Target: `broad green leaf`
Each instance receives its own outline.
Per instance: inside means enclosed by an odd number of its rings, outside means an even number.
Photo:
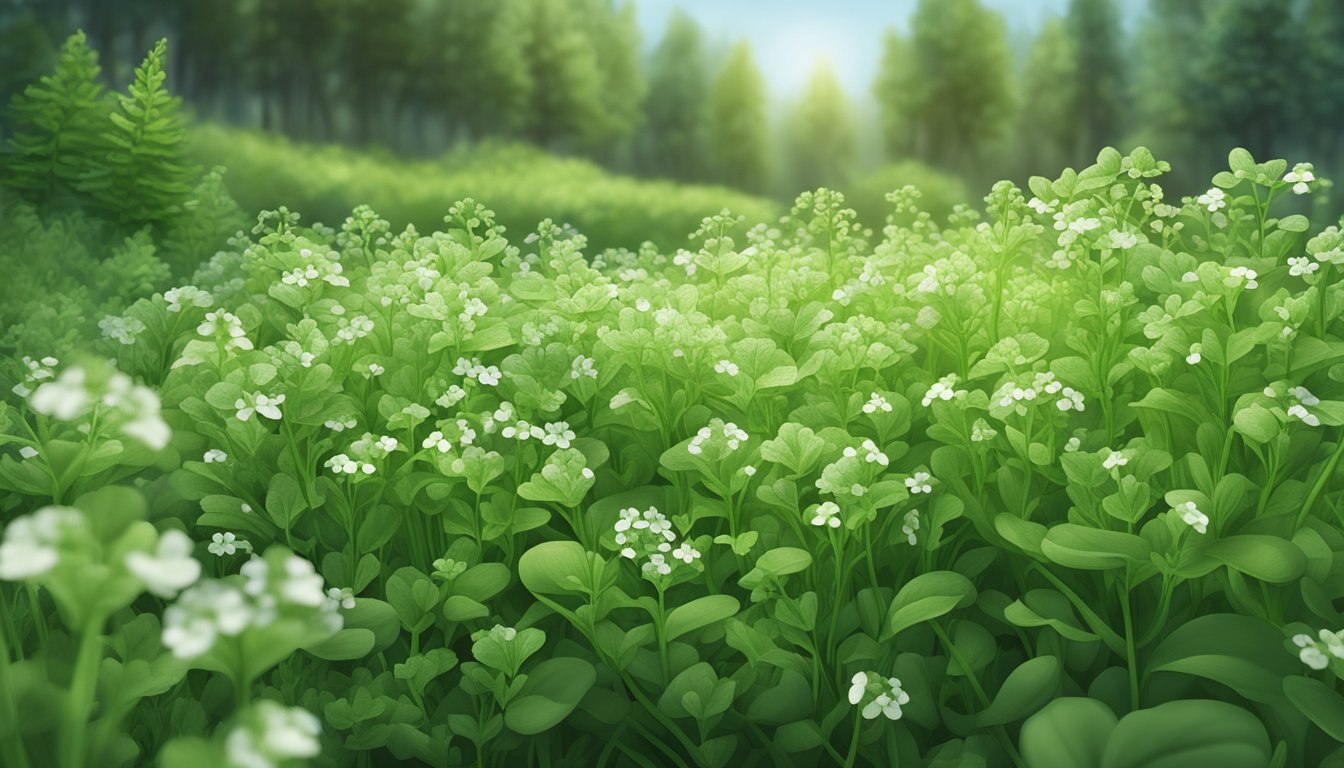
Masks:
[[[1027,768],[1097,768],[1101,765],[1102,755],[1118,721],[1113,712],[1103,703],[1094,699],[1074,697],[1056,699],[1031,716],[1023,723],[1020,739],[1021,753]]]
[[[1021,664],[1010,673],[991,703],[977,718],[977,724],[981,727],[1006,724],[1029,716],[1052,699],[1059,689],[1062,670],[1059,659],[1051,655],[1044,655],[1029,660]]]
[[[886,626],[880,639],[885,640],[890,639],[911,626],[943,616],[957,608],[967,606],[975,600],[976,589],[966,577],[953,571],[934,571],[916,576],[901,588],[892,601],[887,613]]]
[[[1251,534],[1244,534],[1211,541],[1202,550],[1204,555],[1247,575],[1267,582],[1283,584],[1294,581],[1302,575],[1306,567],[1306,559],[1301,550],[1291,542],[1274,536]]]
[[[1344,698],[1331,687],[1316,679],[1298,675],[1287,677],[1283,680],[1282,687],[1284,693],[1293,705],[1336,742],[1344,742]]]
[[[669,610],[666,620],[665,629],[666,640],[671,641],[685,634],[705,627],[736,615],[740,606],[738,600],[732,596],[719,594],[703,596]]]
[[[1270,763],[1271,748],[1268,734],[1260,719],[1244,709],[1221,701],[1190,699],[1170,702],[1128,714],[1117,724],[1104,752],[1099,768],[1266,768]]]
[[[557,657],[540,662],[527,673],[526,681],[517,695],[505,710],[504,721],[509,729],[521,735],[539,734],[556,726],[573,711],[596,680],[596,671],[590,663],[581,659],[566,657]]]

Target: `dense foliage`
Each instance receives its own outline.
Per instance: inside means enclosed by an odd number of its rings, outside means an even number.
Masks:
[[[721,188],[639,180],[611,174],[584,160],[556,157],[524,145],[486,145],[453,151],[433,161],[405,161],[330,145],[301,145],[261,133],[205,124],[193,132],[193,152],[199,161],[229,168],[229,189],[242,206],[253,211],[287,205],[326,221],[339,221],[356,205],[367,203],[386,215],[431,232],[442,219],[444,202],[469,196],[492,200],[500,210],[500,222],[513,231],[527,230],[546,216],[582,230],[594,248],[622,247],[637,248],[647,240],[665,249],[678,248],[703,217],[727,206],[754,221],[774,218],[780,207],[772,201]]]
[[[335,229],[272,210],[187,285],[142,299],[103,321],[104,337],[90,358],[30,358],[9,367],[13,396],[2,412],[0,565],[0,752],[6,765],[116,766],[156,758],[162,766],[370,765],[401,759],[431,765],[1014,765],[1035,768],[1338,765],[1344,731],[1340,494],[1344,233],[1276,210],[1325,186],[1310,166],[1257,161],[1241,149],[1199,197],[1165,201],[1153,155],[1105,150],[1087,170],[993,187],[982,217],[958,207],[944,225],[921,213],[912,188],[891,194],[893,222],[872,242],[835,192],[805,193],[780,221],[748,228],[728,212],[705,219],[685,250],[587,253],[585,237],[550,221],[511,241],[490,211],[469,200],[453,205],[438,232],[401,229],[362,206]]]

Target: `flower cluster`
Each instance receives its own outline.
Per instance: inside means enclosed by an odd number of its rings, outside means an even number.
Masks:
[[[677,537],[668,518],[654,507],[641,511],[635,508],[622,509],[614,526],[616,543],[620,548],[621,556],[633,560],[645,559],[640,568],[645,576],[668,576],[678,563],[690,565],[702,555],[688,542],[677,543]]]
[[[911,700],[909,696],[903,689],[898,678],[885,678],[875,672],[858,672],[853,676],[848,694],[848,699],[851,705],[862,707],[861,714],[864,719],[875,719],[881,715],[891,720],[899,720],[903,714],[901,708]]]
[[[247,337],[241,321],[237,316],[225,310],[221,309],[206,313],[204,320],[197,326],[197,333],[204,338],[216,340],[224,349],[232,351],[244,351],[253,349],[253,344]]]
[[[171,437],[171,431],[160,415],[160,401],[153,389],[135,384],[130,377],[108,366],[71,366],[62,371],[55,379],[41,383],[28,397],[29,406],[36,412],[61,421],[74,422],[94,412],[102,425],[111,424],[122,433],[155,450],[165,448]]]
[[[320,753],[321,721],[304,708],[287,706],[264,699],[247,710],[242,721],[231,729],[224,741],[226,762],[229,768],[273,768],[309,758],[317,757]]]
[[[712,455],[716,453],[720,456],[738,450],[742,443],[749,439],[748,434],[732,422],[725,422],[721,419],[713,418],[708,425],[699,429],[688,445],[686,450],[693,455],[703,455],[709,448]]]

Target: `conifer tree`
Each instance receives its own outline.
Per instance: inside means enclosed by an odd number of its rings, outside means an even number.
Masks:
[[[9,142],[12,152],[4,156],[4,184],[40,205],[69,194],[78,182],[83,165],[103,146],[101,133],[110,108],[103,88],[97,79],[100,71],[96,52],[89,48],[84,32],[78,31],[65,41],[53,73],[45,76],[14,97],[11,106],[14,123],[13,134]]]
[[[709,104],[709,140],[713,177],[717,181],[749,191],[758,192],[764,188],[768,172],[769,144],[764,80],[755,63],[750,45],[744,40],[735,45],[714,81]]]
[[[652,175],[688,181],[704,179],[707,174],[708,77],[700,28],[685,12],[677,11],[670,19],[664,36],[653,53],[649,66],[649,92],[645,128],[642,139],[643,167]]]
[[[616,166],[628,165],[631,140],[643,121],[643,110],[647,87],[642,68],[639,27],[633,2],[625,2],[616,8],[611,0],[589,0],[593,5],[589,13],[592,43],[596,51],[600,82],[600,96],[603,122],[595,155]]]
[[[1023,98],[1018,125],[1018,144],[1023,155],[1020,159],[1023,169],[1057,169],[1075,162],[1075,149],[1079,142],[1080,124],[1076,109],[1079,91],[1083,86],[1076,78],[1076,51],[1074,41],[1062,19],[1055,18],[1046,22],[1029,51],[1022,77]]]
[[[554,148],[594,145],[603,135],[601,80],[595,48],[584,30],[577,6],[564,0],[529,0],[529,27],[525,54],[532,82],[528,134],[537,145]]]
[[[1065,23],[1073,43],[1075,73],[1069,86],[1076,104],[1074,109],[1078,132],[1072,149],[1074,163],[1083,163],[1095,157],[1098,150],[1117,143],[1123,131],[1126,114],[1124,107],[1126,62],[1121,50],[1121,30],[1117,12],[1112,0],[1071,0]]]
[[[823,63],[818,67],[790,116],[787,128],[787,154],[792,159],[793,193],[825,186],[834,188],[844,183],[853,169],[857,147],[857,138],[852,109],[830,66]]]
[[[180,110],[180,99],[166,90],[163,64],[167,53],[166,40],[159,40],[138,68],[126,94],[118,96],[118,102],[102,135],[105,152],[102,157],[92,159],[91,168],[80,178],[79,189],[88,196],[90,203],[113,221],[134,225],[163,221],[179,211],[181,203],[189,196],[195,172],[185,159],[186,128]]]

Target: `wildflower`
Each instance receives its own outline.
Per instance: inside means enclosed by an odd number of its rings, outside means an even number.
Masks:
[[[210,650],[219,636],[237,636],[253,622],[255,610],[241,589],[230,583],[208,579],[189,588],[164,612],[162,643],[178,658],[189,659],[199,657]]]
[[[225,741],[226,760],[229,768],[273,768],[318,756],[321,750],[318,738],[321,730],[320,719],[301,707],[286,707],[276,702],[260,701],[248,712],[245,720],[231,730]]]
[[[252,393],[237,399],[235,405],[237,411],[236,415],[239,420],[248,421],[254,413],[272,420],[280,420],[283,416],[278,406],[284,403],[286,395],[282,394],[275,396],[270,396],[259,393]]]
[[[430,433],[422,442],[422,447],[426,449],[436,448],[440,453],[447,453],[452,449],[452,445],[450,441],[445,438],[443,432],[437,430]]]
[[[1045,216],[1055,213],[1055,206],[1060,202],[1056,199],[1048,203],[1038,198],[1034,197],[1028,202],[1028,206],[1039,215]]]
[[[571,366],[570,375],[572,379],[577,380],[585,377],[594,379],[598,377],[598,372],[595,367],[593,358],[580,355],[576,357]]]
[[[378,377],[384,374],[386,370],[385,367],[377,363],[372,363],[368,365],[365,373],[366,377]]]
[[[324,465],[336,474],[342,474],[355,475],[361,473],[365,475],[372,475],[377,470],[373,464],[355,460],[346,454],[342,453],[329,458]]]
[[[1256,271],[1243,266],[1239,266],[1231,269],[1224,283],[1229,287],[1242,287],[1248,290],[1257,288],[1258,284],[1257,279],[1258,275]]]
[[[210,553],[220,557],[233,555],[239,550],[246,552],[252,552],[252,546],[247,540],[239,539],[233,532],[213,533],[211,545],[210,543],[207,548]]]
[[[688,543],[682,542],[677,548],[672,551],[673,557],[689,565],[702,554]]]
[[[13,386],[11,391],[20,397],[27,398],[33,393],[33,385],[54,377],[54,369],[60,361],[53,357],[46,357],[36,360],[28,356],[23,356],[22,361],[26,369],[23,381]]]
[[[11,581],[30,579],[46,573],[59,563],[59,548],[62,541],[88,535],[86,518],[77,510],[69,507],[48,506],[28,515],[14,519],[5,530],[3,540],[0,544],[0,579]]]
[[[908,543],[913,547],[918,544],[917,532],[920,526],[919,521],[919,515],[917,510],[911,509],[904,515],[902,527],[902,532],[907,538]]]
[[[1107,454],[1103,462],[1103,469],[1110,470],[1127,465],[1129,459],[1121,452],[1107,449]]]
[[[820,504],[815,510],[811,522],[813,526],[836,528],[840,527],[841,521],[839,517],[840,509],[836,503],[831,501],[827,501]]]
[[[920,402],[924,407],[928,407],[936,400],[947,401],[964,395],[965,391],[959,392],[954,389],[958,379],[955,374],[949,374],[936,381],[928,390]]]
[[[348,610],[354,609],[356,605],[355,599],[352,588],[336,588],[334,587],[327,590],[327,596],[341,608]]]
[[[227,461],[228,455],[224,451],[217,449],[210,449],[205,452],[203,456],[204,463],[221,463]]]
[[[871,393],[869,401],[862,406],[862,411],[866,414],[873,414],[879,411],[890,413],[893,411],[893,407],[887,399],[877,392]]]
[[[233,350],[253,350],[253,344],[246,336],[240,318],[225,310],[221,309],[206,314],[203,322],[198,325],[197,332],[200,336],[222,340],[226,349]]]
[[[175,530],[170,530],[160,535],[153,554],[133,550],[124,557],[128,570],[145,584],[148,591],[160,597],[171,597],[192,584],[200,577],[201,565],[191,556],[195,544],[185,533]]]
[[[1304,256],[1300,257],[1291,257],[1288,259],[1289,269],[1290,276],[1308,276],[1314,273],[1320,269],[1320,264]]]
[[[36,457],[39,455],[39,451],[35,448],[26,445],[20,447],[19,452],[22,459],[31,459]]]
[[[749,478],[754,476],[758,471],[756,467],[751,465],[747,465],[742,468],[743,474]]]
[[[1195,365],[1201,362],[1202,358],[1202,344],[1198,342],[1191,344],[1189,352],[1186,358],[1186,362],[1191,365]]]
[[[855,706],[863,705],[861,712],[863,718],[871,720],[883,715],[892,720],[898,720],[902,715],[901,707],[909,702],[909,695],[902,689],[900,680],[896,678],[883,678],[876,673],[858,672],[852,678],[848,696],[850,703]]]
[[[569,427],[567,422],[546,423],[543,429],[544,433],[541,439],[544,445],[554,445],[558,448],[563,449],[569,448],[576,435]]]
[[[1138,237],[1135,233],[1121,230],[1112,230],[1108,235],[1106,243],[1111,248],[1117,250],[1127,250],[1135,247],[1138,243]]]
[[[688,452],[694,455],[701,455],[707,446],[715,447],[726,453],[736,451],[749,437],[747,433],[739,428],[735,423],[729,422],[725,423],[720,419],[716,418],[711,420],[710,424],[701,428],[691,440],[687,447]]]
[[[905,479],[905,484],[908,490],[912,494],[929,494],[932,490],[932,477],[930,473],[921,471],[917,471],[912,476]]]
[[[534,435],[534,430],[538,429],[525,420],[518,420],[514,425],[505,427],[501,432],[502,436],[509,439],[515,438],[520,441],[525,441]]]
[[[983,418],[977,418],[972,425],[971,436],[971,442],[983,442],[991,440],[997,435],[997,431]]]
[[[736,377],[739,373],[739,367],[735,364],[725,359],[715,363],[714,370],[718,373],[725,374],[731,377]]]
[[[1084,398],[1082,394],[1070,387],[1063,387],[1060,393],[1060,398],[1056,404],[1059,410],[1066,412],[1070,410],[1081,412],[1085,410]]]
[[[1081,446],[1081,439],[1077,436],[1073,436],[1069,438],[1064,447],[1064,451],[1070,453],[1078,451]]]
[[[324,427],[335,432],[341,432],[347,429],[354,429],[357,425],[357,420],[353,418],[344,420],[338,419],[325,420]]]
[[[1293,185],[1292,189],[1295,194],[1300,195],[1306,194],[1310,192],[1310,183],[1316,180],[1314,173],[1314,167],[1309,163],[1300,163],[1295,166],[1293,170],[1284,175],[1284,181]]]
[[[1344,659],[1344,630],[1337,632],[1321,629],[1317,640],[1306,634],[1296,634],[1291,641],[1300,648],[1299,657],[1304,664],[1315,670],[1322,670],[1329,666],[1331,658]]]
[[[1196,202],[1199,206],[1204,207],[1211,213],[1216,212],[1227,207],[1226,194],[1221,188],[1213,187],[1196,199]]]
[[[436,404],[444,408],[450,408],[466,397],[466,391],[457,385],[451,385],[447,389],[440,397],[435,400]]]
[[[1174,510],[1180,517],[1183,522],[1188,525],[1201,535],[1207,533],[1207,527],[1210,521],[1207,515],[1198,509],[1196,505],[1193,501],[1186,501],[1176,506]]]

